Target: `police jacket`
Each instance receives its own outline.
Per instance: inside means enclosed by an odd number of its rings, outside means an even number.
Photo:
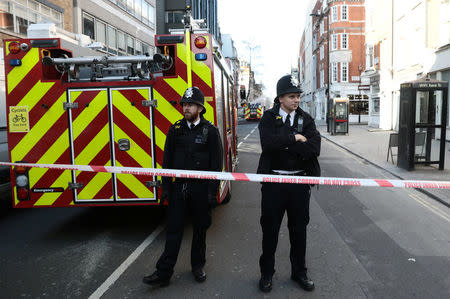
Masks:
[[[174,169],[217,171],[222,171],[223,151],[219,133],[217,128],[208,121],[201,117],[200,122],[194,128],[190,129],[185,119],[180,120],[171,126],[167,135],[164,149],[163,168]],[[208,195],[216,195],[220,181],[216,180],[209,180],[208,185]],[[163,180],[163,188],[169,188],[173,178],[164,177]]]
[[[288,160],[294,164],[281,170],[305,170],[308,176],[320,176],[320,167],[317,158],[320,154],[321,142],[321,138],[320,134],[316,128],[314,121],[310,115],[298,107],[294,119],[294,125],[288,129],[284,124],[281,116],[279,113],[280,105],[275,103],[274,107],[265,112],[259,124],[259,128],[262,151],[260,158],[257,173],[269,174],[274,170],[280,170],[280,163],[282,164]],[[298,133],[308,138],[306,142],[296,142],[294,135]]]

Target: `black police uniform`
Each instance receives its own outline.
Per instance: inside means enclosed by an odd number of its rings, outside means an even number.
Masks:
[[[211,224],[211,206],[217,203],[217,194],[220,181],[214,180],[163,178],[163,192],[169,191],[167,216],[165,249],[156,266],[156,275],[162,279],[170,279],[173,273],[173,269],[177,259],[183,235],[186,210],[191,213],[193,225],[193,236],[191,250],[191,264],[192,270],[202,269],[205,264],[206,232]],[[218,129],[214,126],[201,115],[199,123],[193,128],[189,128],[186,119],[178,120],[168,131],[164,151],[163,168],[174,169],[222,171],[223,150]],[[199,102],[195,91],[194,95],[187,99],[184,96],[181,102],[194,102],[203,106],[203,93]]]
[[[260,281],[260,287],[263,291],[271,291],[271,278],[275,271],[275,253],[277,245],[280,226],[286,211],[288,216],[288,225],[291,247],[290,251],[291,271],[291,276],[295,281],[298,276],[306,277],[305,255],[306,247],[306,229],[309,222],[309,204],[311,191],[309,185],[294,184],[262,183],[261,223],[263,234],[262,247],[263,251],[260,260],[260,267],[262,278],[268,279],[270,283],[265,290]],[[257,172],[267,174],[278,174],[273,170],[279,170],[292,173],[297,171],[296,175],[320,176],[320,168],[317,158],[320,153],[321,137],[315,126],[314,121],[310,115],[299,108],[296,109],[293,125],[283,123],[282,117],[279,113],[280,106],[277,95],[274,106],[265,112],[259,124],[260,138],[262,149]],[[291,92],[296,92],[300,93],[300,89],[288,82],[289,78],[282,77],[277,87],[277,94],[281,95]],[[306,142],[295,142],[295,136],[298,132],[307,138]],[[279,86],[284,79],[285,86]]]

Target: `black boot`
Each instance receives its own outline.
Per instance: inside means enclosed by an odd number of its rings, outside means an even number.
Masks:
[[[272,276],[262,275],[260,280],[259,283],[259,288],[261,291],[266,293],[271,291],[272,289]]]
[[[145,276],[143,279],[143,283],[153,286],[160,287],[164,287],[169,285],[170,283],[170,277],[168,278],[160,277],[157,272],[154,272],[154,273],[148,276]]]

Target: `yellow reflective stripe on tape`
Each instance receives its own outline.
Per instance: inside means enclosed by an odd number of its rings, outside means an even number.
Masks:
[[[150,155],[135,142],[119,127],[115,124],[114,127],[114,138],[116,143],[120,139],[126,139],[130,140],[130,149],[126,152],[137,162],[138,162],[141,167],[153,167],[152,164],[152,159]],[[149,139],[148,145],[150,148],[151,144],[150,141]]]
[[[133,175],[131,174],[117,174],[117,179],[130,189],[137,197],[138,198],[152,198],[154,197],[153,192],[152,192],[140,181]],[[121,163],[117,163],[117,167],[122,167]],[[122,197],[117,197],[120,198],[124,198]]]
[[[131,105],[129,101],[123,96],[123,94],[116,90],[113,90],[112,95],[113,101],[113,105],[123,114],[137,126],[146,137],[151,138],[150,133],[150,123],[149,118],[142,114],[142,113],[139,109]]]
[[[11,157],[12,161],[21,161],[28,153],[41,139],[61,116],[64,112],[62,106],[62,102],[64,102],[66,95],[64,92],[59,98],[49,109],[41,118],[21,140],[14,148],[11,152]]]
[[[43,97],[54,84],[54,82],[47,82],[43,83],[39,80],[33,87],[22,99],[16,106],[28,106],[28,111],[31,111],[32,109]]]
[[[184,116],[166,100],[158,91],[154,90],[154,96],[158,101],[158,106],[157,110],[166,118],[173,124],[174,123],[180,119]]]
[[[176,78],[172,78],[164,79],[165,82],[181,96],[183,95],[187,88],[187,83],[179,76]]]
[[[62,193],[44,193],[34,205],[37,206],[47,206],[53,205],[53,204],[58,198],[61,194]],[[72,179],[70,170],[65,170],[51,186],[52,187],[62,187],[66,189],[68,185],[68,182]]]
[[[104,186],[112,178],[111,174],[107,173],[103,173],[99,172],[92,178],[88,184],[81,189],[77,195],[77,199],[82,200],[90,199],[94,199],[95,196]],[[110,166],[111,164],[111,160],[110,160],[104,165],[106,166]],[[77,173],[77,177],[80,172],[78,170]],[[110,200],[113,196],[111,194]]]
[[[39,48],[31,48],[27,54],[23,57],[21,66],[14,67],[7,75],[8,89],[8,94],[12,92],[12,91],[23,79],[39,61]]]
[[[75,165],[90,165],[90,163],[95,157],[105,146],[105,145],[109,143],[109,126],[107,123],[94,138],[90,142],[75,158]]]

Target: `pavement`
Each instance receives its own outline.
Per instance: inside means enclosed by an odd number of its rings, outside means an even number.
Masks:
[[[390,156],[387,162],[387,156],[389,140],[389,134],[398,132],[388,130],[384,130],[364,125],[349,124],[349,134],[332,135],[327,132],[327,128],[325,124],[318,124],[317,127],[323,137],[331,142],[374,165],[385,170],[398,179],[407,180],[421,180],[444,181],[450,181],[450,143],[446,142],[444,170],[439,170],[437,165],[432,165],[428,166],[422,165],[415,165],[415,170],[409,171],[397,167],[397,148],[393,148],[394,156],[394,164]],[[416,189],[419,191],[440,202],[445,206],[450,207],[450,189]],[[432,145],[432,153],[436,155],[434,158],[438,159],[438,144],[437,142]]]

